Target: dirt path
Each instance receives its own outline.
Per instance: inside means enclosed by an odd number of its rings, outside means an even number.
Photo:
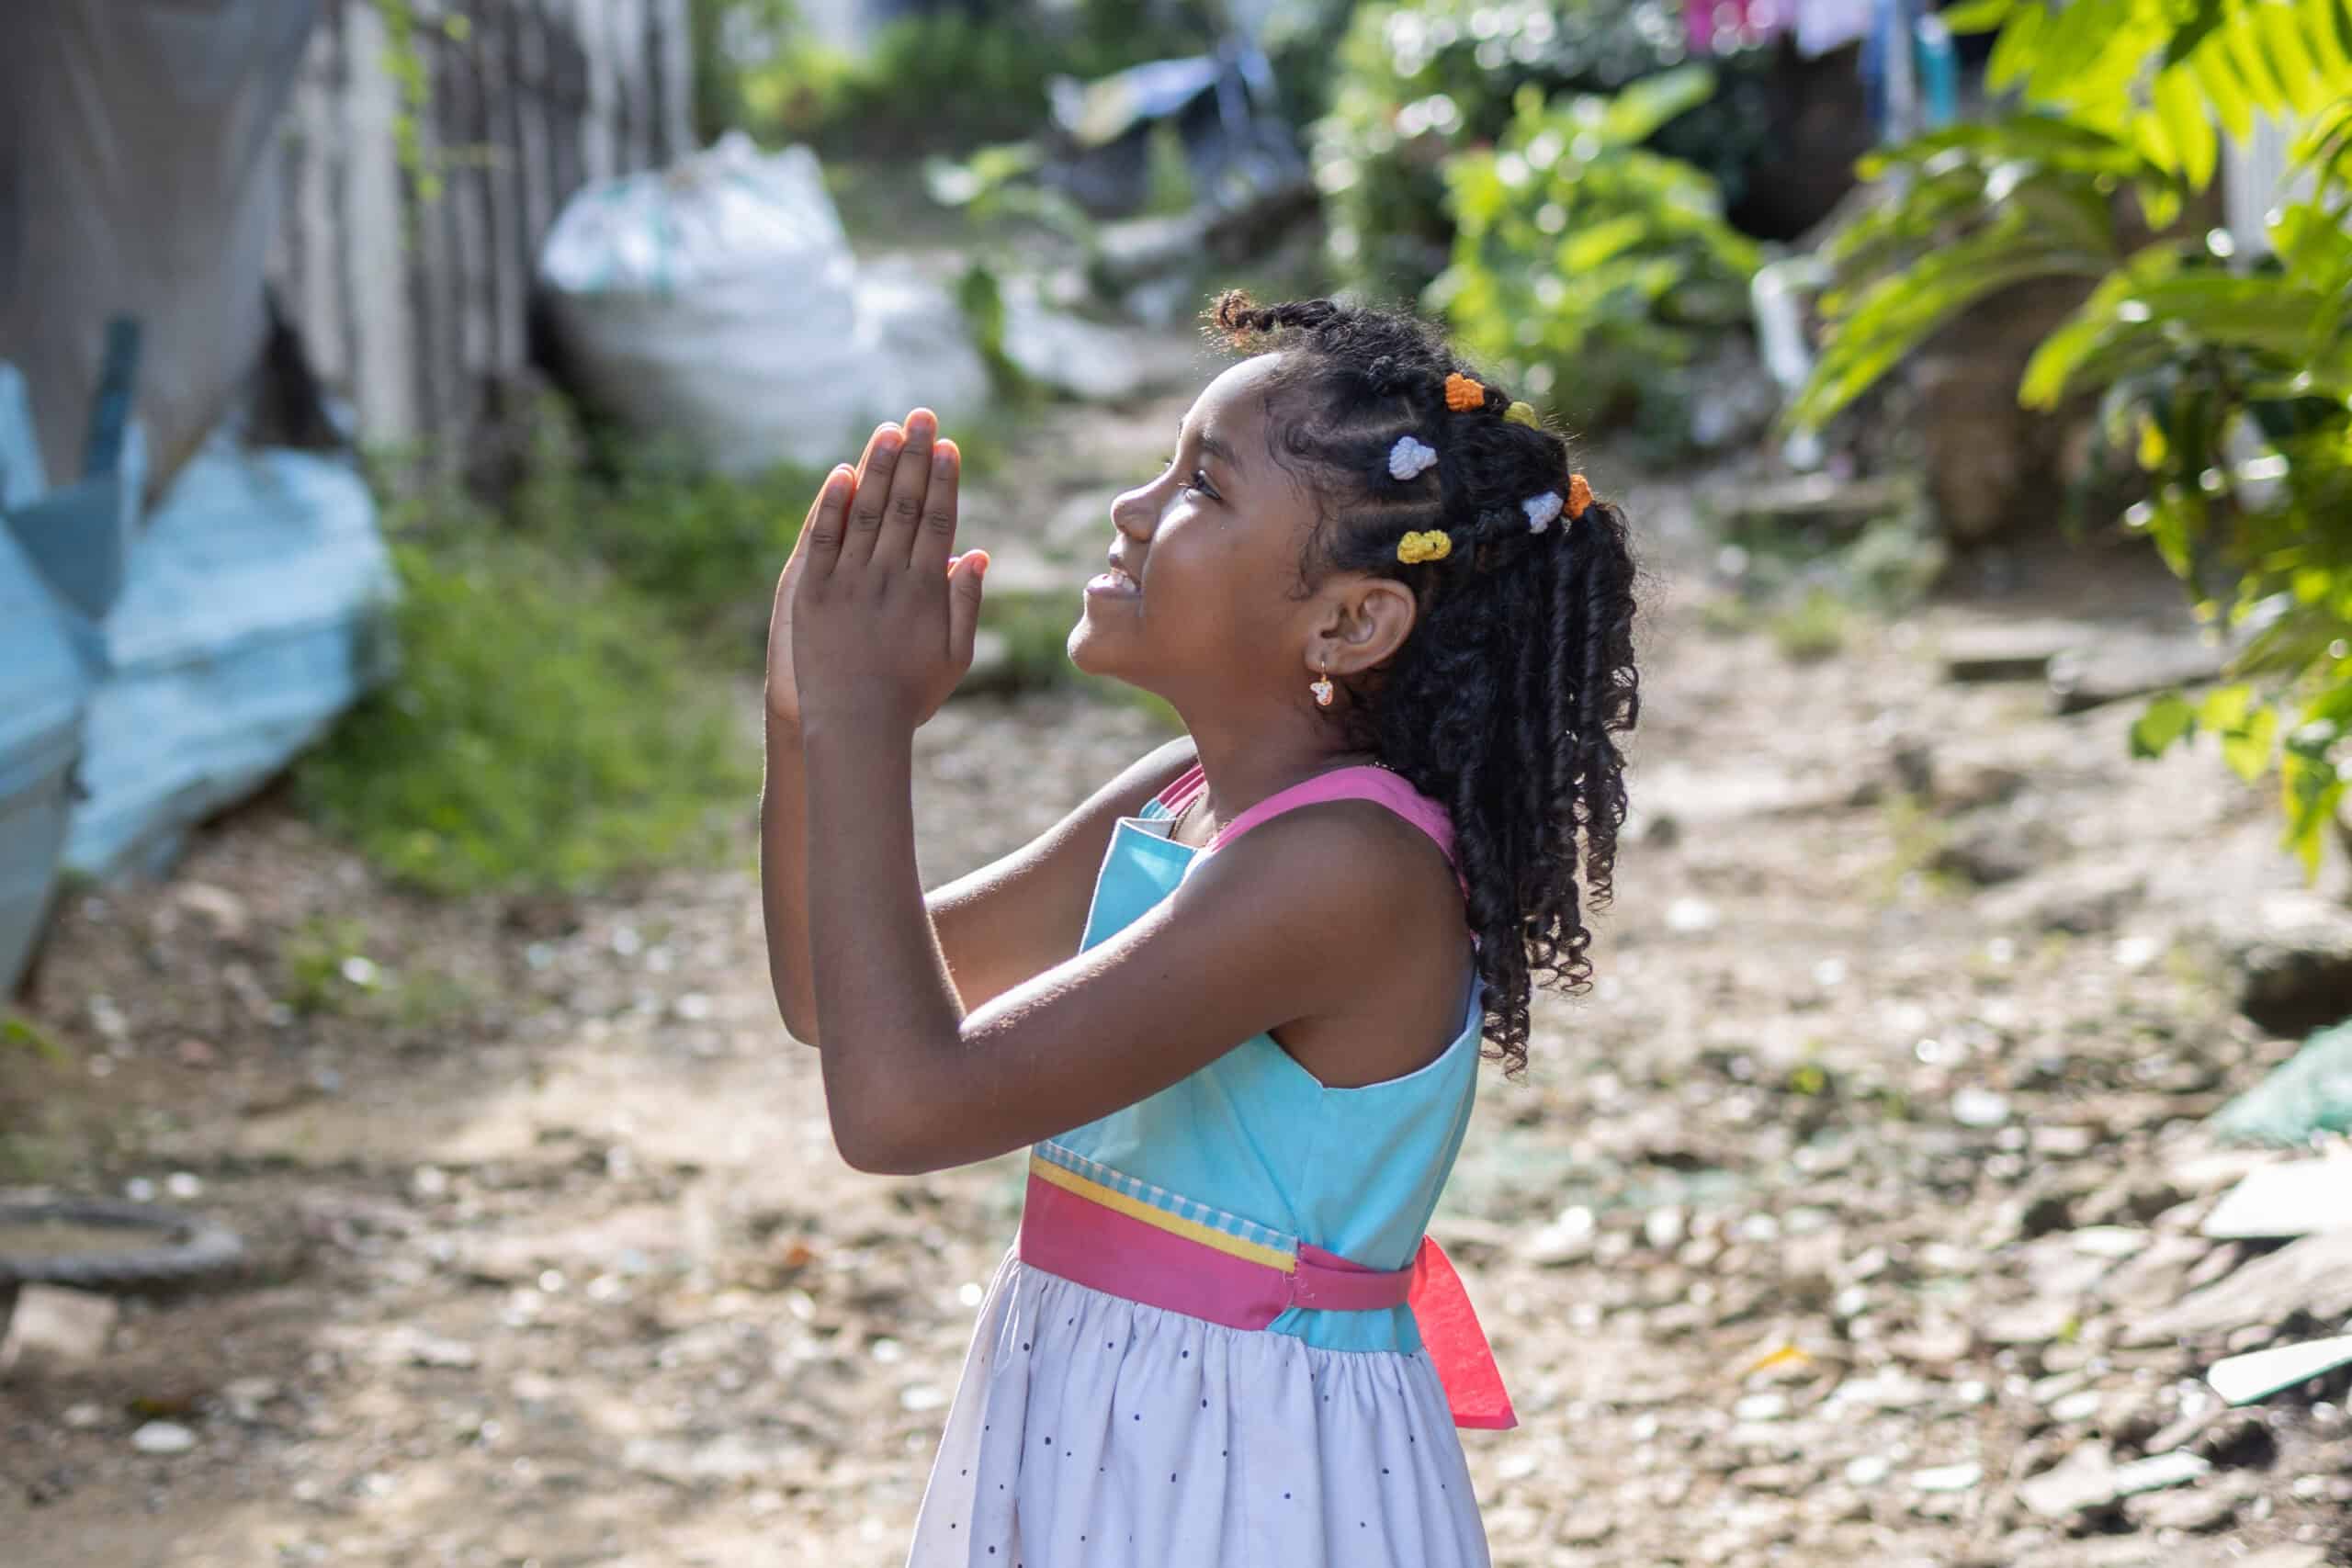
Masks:
[[[1936,650],[1964,629],[2032,610],[2177,620],[2170,581],[2123,558],[2036,558],[2027,591],[1942,602],[1818,663],[1792,664],[1762,634],[1708,631],[1697,496],[1740,475],[1639,485],[1595,462],[1659,544],[1632,826],[1589,1000],[1546,1005],[1525,1085],[1490,1076],[1435,1228],[1464,1269],[1524,1420],[1516,1433],[1464,1435],[1498,1564],[2191,1564],[2271,1544],[2280,1568],[2352,1551],[2352,1452],[2338,1391],[2256,1428],[2197,1421],[2195,1374],[2221,1341],[2139,1343],[2151,1313],[2243,1258],[2188,1234],[2233,1164],[2194,1160],[2193,1122],[2285,1053],[2232,1010],[2209,927],[2230,910],[2309,897],[2275,849],[2271,806],[2202,754],[2134,765],[2123,746],[2132,704],[2053,718],[2031,686],[1949,683]],[[263,1242],[249,1288],[134,1308],[98,1368],[0,1385],[0,1558],[13,1568],[279,1563],[898,1564],[982,1283],[1013,1230],[1021,1156],[914,1181],[858,1176],[831,1148],[814,1055],[781,1034],[766,989],[752,872],[668,878],[629,900],[442,908],[391,895],[279,805],[265,801],[203,837],[170,887],[84,897],[63,914],[34,1007],[76,1061],[40,1078],[5,1148],[66,1182],[169,1181]],[[1021,842],[1156,737],[1143,710],[1068,695],[956,703],[922,736],[917,816],[928,874],[949,875]],[[1069,414],[1039,438],[1066,457],[1048,488],[994,499],[1002,525],[1081,530],[1084,493],[1156,455],[1183,400],[1120,415]],[[2045,1517],[2017,1487],[2068,1453],[2167,1451],[2213,1461],[2192,1484]],[[376,988],[313,977],[322,1011],[286,1009],[288,948],[320,919],[356,921]],[[142,1455],[132,1433],[157,1417],[193,1432],[186,1453]]]

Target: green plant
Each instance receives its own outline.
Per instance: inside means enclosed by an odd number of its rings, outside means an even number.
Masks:
[[[0,1018],[0,1048],[24,1051],[51,1065],[62,1065],[70,1060],[69,1052],[29,1019],[12,1011]]]
[[[519,534],[568,556],[595,559],[689,635],[709,638],[723,656],[734,657],[742,642],[763,636],[775,582],[823,475],[785,461],[745,479],[713,473],[667,445],[611,442],[596,456],[567,403],[549,396],[533,410],[522,477],[513,494],[507,520]]]
[[[1493,151],[1462,153],[1444,171],[1456,227],[1451,264],[1427,290],[1426,302],[1447,314],[1464,345],[1579,424],[1635,422],[1661,434],[1681,428],[1679,393],[1673,371],[1695,358],[1711,334],[1742,326],[1747,319],[1747,284],[1758,261],[1755,246],[1724,223],[1716,186],[1697,168],[1642,149],[1659,126],[1708,97],[1714,77],[1703,67],[1688,67],[1634,83],[1611,98],[1573,94],[1547,101],[1533,86],[1520,89],[1512,118]]]
[[[1831,324],[1815,376],[1789,411],[1792,423],[1822,423],[1974,301],[2029,278],[2078,277],[2088,298],[2041,344],[2025,369],[2018,397],[2033,409],[2096,394],[2108,439],[2135,455],[2146,495],[2125,513],[2188,586],[2199,615],[2254,634],[2233,663],[2233,684],[2194,707],[2177,693],[2156,699],[2132,732],[2135,751],[2152,755],[2203,728],[2219,731],[2229,763],[2250,780],[2278,765],[2290,844],[2312,870],[2344,787],[2338,745],[2352,716],[2352,8],[2343,0],[2076,0],[2061,9],[2039,0],[1975,0],[1949,17],[1957,28],[1999,28],[1987,80],[2018,90],[2019,107],[1994,122],[1948,129],[1866,162],[1866,174],[1896,182],[1894,197],[1849,225],[1828,247],[1841,278],[1822,303]],[[2172,226],[2217,174],[2222,132],[2243,138],[2260,114],[2301,127],[2292,155],[2301,187],[2282,193],[2267,223],[2271,255],[2247,265],[2227,233],[2178,232]]]
[[[357,921],[312,916],[287,934],[280,943],[278,960],[287,990],[282,999],[298,1013],[307,1015],[346,1012],[358,998],[375,994],[383,985],[383,971],[366,953],[367,929]]]
[[[1808,589],[1796,604],[1775,615],[1769,624],[1774,642],[1785,657],[1799,662],[1814,662],[1831,657],[1844,648],[1849,635],[1850,614],[1846,604],[1829,589],[1818,586]]]
[[[460,894],[496,888],[582,888],[673,860],[709,861],[722,850],[758,781],[728,683],[703,671],[690,647],[646,599],[590,561],[570,558],[540,541],[502,533],[475,509],[447,500],[412,503],[393,527],[393,552],[403,592],[397,620],[402,668],[394,682],[359,705],[296,770],[300,798],[393,878],[434,893]]]
[[[805,140],[825,153],[867,156],[956,147],[1033,134],[1047,120],[1049,79],[1059,73],[1087,80],[1150,59],[1199,51],[1206,32],[1141,17],[1119,0],[1091,0],[1047,14],[1020,6],[989,19],[952,12],[903,18],[882,28],[862,56],[852,57],[817,42],[772,0],[695,0],[699,7],[739,15],[705,25],[728,47],[712,49],[727,78],[704,89],[707,114],[724,118],[707,132],[741,125],[765,140]]]
[[[1607,94],[1677,65],[1685,57],[1680,7],[1652,0],[1414,0],[1359,6],[1339,47],[1329,111],[1311,127],[1312,155],[1331,222],[1330,249],[1343,285],[1380,298],[1414,298],[1442,269],[1453,248],[1453,220],[1445,207],[1444,164],[1453,156],[1488,145],[1514,120],[1519,92]],[[1769,56],[1746,50],[1718,60],[1724,91],[1655,129],[1656,151],[1699,165],[1733,197],[1770,164],[1775,130],[1760,84]]]

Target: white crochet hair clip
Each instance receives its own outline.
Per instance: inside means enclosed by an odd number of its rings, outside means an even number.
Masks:
[[[1388,468],[1393,478],[1400,481],[1408,480],[1438,462],[1437,451],[1408,434],[1400,437],[1391,449],[1388,459]]]

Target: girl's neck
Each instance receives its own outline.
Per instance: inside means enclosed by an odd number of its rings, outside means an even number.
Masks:
[[[1194,725],[1188,720],[1205,784],[1199,808],[1199,834],[1211,836],[1258,802],[1305,781],[1340,767],[1371,763],[1371,756],[1334,742],[1333,737],[1283,726],[1248,728],[1213,724]]]

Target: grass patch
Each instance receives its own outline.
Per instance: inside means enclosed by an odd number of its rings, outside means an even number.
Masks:
[[[1799,662],[1815,662],[1833,656],[1844,649],[1850,635],[1851,614],[1845,603],[1835,593],[1823,586],[1809,589],[1794,604],[1772,615],[1768,625],[1774,642],[1785,657]]]
[[[594,564],[569,558],[539,541],[506,535],[462,505],[444,527],[394,526],[391,547],[404,593],[396,618],[402,669],[392,685],[354,708],[326,743],[298,764],[296,788],[310,809],[396,881],[448,897],[504,889],[582,890],[667,863],[714,861],[739,829],[758,776],[725,682],[699,671],[692,648],[647,598]]]

